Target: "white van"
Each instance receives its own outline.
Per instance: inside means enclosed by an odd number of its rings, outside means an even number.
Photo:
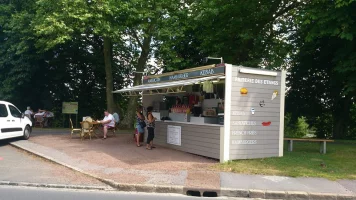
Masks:
[[[22,137],[27,140],[30,136],[32,129],[31,130],[32,124],[32,123],[30,119],[24,116],[25,115],[21,112],[20,112],[18,108],[12,104],[8,102],[2,101],[0,101],[0,140],[3,139],[18,137]]]

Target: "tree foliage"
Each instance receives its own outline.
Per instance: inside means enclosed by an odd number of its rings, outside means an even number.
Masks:
[[[318,131],[320,136],[328,135],[328,131],[336,138],[344,138],[348,133],[348,128],[350,124],[350,111],[353,104],[356,92],[355,87],[356,57],[354,36],[356,30],[353,25],[356,18],[354,11],[356,7],[356,2],[352,1],[344,1],[340,0],[331,2],[322,0],[313,1],[306,5],[302,12],[298,17],[298,31],[294,36],[294,41],[298,49],[297,53],[293,56],[293,65],[289,79],[289,85],[291,89],[288,96],[287,104],[289,104],[288,109],[293,113],[295,117],[301,114],[306,114],[314,122],[318,124],[319,129],[325,132]],[[318,122],[332,123],[332,125],[318,123]],[[332,120],[328,117],[332,115]],[[326,132],[325,127],[329,127]]]

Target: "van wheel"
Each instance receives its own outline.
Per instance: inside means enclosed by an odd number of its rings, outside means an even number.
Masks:
[[[23,139],[28,140],[30,138],[31,130],[29,126],[27,125],[25,128],[24,132]]]

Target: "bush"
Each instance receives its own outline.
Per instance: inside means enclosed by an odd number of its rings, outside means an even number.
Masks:
[[[318,138],[328,138],[332,137],[333,123],[332,115],[328,113],[322,113],[321,115],[316,118],[315,124],[316,130],[316,134]]]
[[[309,134],[313,134],[314,130],[313,128],[310,128],[308,123],[307,122],[307,118],[303,116],[297,118],[297,119],[295,122],[293,121],[290,113],[287,113],[285,117],[285,123],[284,128],[285,128],[284,132],[285,137],[296,138],[300,138],[305,137]]]

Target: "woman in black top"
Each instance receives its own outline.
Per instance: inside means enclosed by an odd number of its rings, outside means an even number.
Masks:
[[[151,150],[152,150],[153,146],[154,133],[155,123],[156,118],[152,116],[153,107],[151,106],[150,105],[147,109],[147,132],[148,130],[147,144],[146,149]]]

